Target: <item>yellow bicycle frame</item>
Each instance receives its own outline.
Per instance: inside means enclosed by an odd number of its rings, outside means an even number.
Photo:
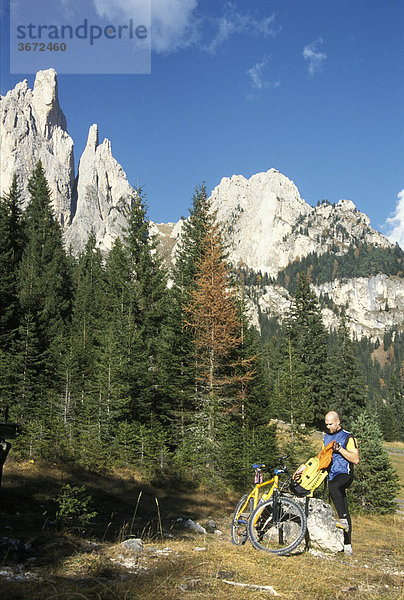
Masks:
[[[265,501],[270,498],[273,494],[274,490],[279,488],[279,475],[275,474],[275,475],[272,479],[256,484],[244,503],[239,512],[240,515],[249,505],[250,499],[253,499],[253,510],[257,507],[259,499]],[[260,499],[260,490],[266,486],[271,486],[269,490],[263,493]]]
[[[236,518],[246,510],[249,506],[250,500],[253,499],[253,503],[252,512],[257,506],[260,499],[263,503],[273,495],[274,491],[279,489],[279,475],[275,474],[273,478],[264,482],[256,484],[251,492],[248,496],[245,502],[241,508]],[[260,496],[260,490],[266,486],[271,486],[269,490],[265,492]],[[312,497],[314,492],[313,491],[306,497]],[[260,515],[256,515],[256,519],[257,521]]]

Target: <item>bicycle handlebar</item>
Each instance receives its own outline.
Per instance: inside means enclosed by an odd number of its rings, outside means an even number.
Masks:
[[[287,473],[289,472],[287,467],[284,463],[284,461],[291,455],[287,454],[279,459],[277,462],[281,465],[280,466],[275,468],[274,473],[276,474]],[[263,463],[254,463],[251,467],[257,471],[258,471],[266,467],[267,466]]]

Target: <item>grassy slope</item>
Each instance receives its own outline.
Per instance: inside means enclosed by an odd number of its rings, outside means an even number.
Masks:
[[[394,466],[399,473],[401,485],[404,486],[404,442],[386,442],[382,445],[389,451],[389,456]],[[398,450],[401,453],[397,453]]]
[[[10,458],[4,469],[0,536],[17,537],[24,542],[33,542],[34,546],[28,553],[23,570],[42,580],[16,582],[0,579],[4,595],[9,600],[64,599],[171,600],[216,598],[220,600],[245,600],[267,598],[268,592],[231,586],[222,580],[272,586],[284,598],[293,600],[352,599],[375,599],[398,600],[402,591],[402,548],[403,520],[397,517],[354,518],[354,541],[355,557],[350,559],[339,555],[322,559],[308,554],[290,557],[277,557],[253,550],[249,544],[238,549],[231,545],[228,534],[231,514],[235,501],[232,495],[215,496],[203,491],[188,492],[159,490],[136,478],[134,473],[128,471],[104,476],[80,471],[70,472],[56,466],[14,463]],[[62,484],[67,482],[80,486],[84,483],[94,499],[98,514],[97,521],[92,529],[86,532],[57,532],[52,524],[52,501]],[[175,537],[161,540],[155,497],[158,501],[165,529],[175,526],[175,517],[190,517],[201,522],[210,517],[215,519],[224,536],[195,536],[173,529]],[[145,538],[145,550],[139,557],[123,552],[118,541],[131,534]],[[10,556],[6,562],[15,573],[15,562]],[[136,515],[134,513],[140,490],[143,492]]]

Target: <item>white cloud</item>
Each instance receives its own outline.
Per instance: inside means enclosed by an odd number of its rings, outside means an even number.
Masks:
[[[260,90],[264,88],[276,88],[280,86],[280,81],[270,81],[267,76],[268,70],[269,58],[265,56],[263,60],[258,62],[252,67],[247,71],[247,73],[250,79],[251,86],[255,89]]]
[[[398,193],[397,197],[398,199],[395,211],[395,214],[391,217],[387,218],[383,228],[389,231],[387,235],[388,239],[393,243],[398,243],[404,250],[404,189]]]
[[[198,4],[198,0],[152,0],[152,43],[153,49],[157,52],[167,52],[191,45],[197,41],[199,37],[199,23],[196,17],[195,12]]]
[[[281,28],[274,25],[275,17],[275,13],[263,19],[258,19],[249,14],[240,14],[235,7],[230,1],[226,6],[223,16],[213,22],[213,26],[217,30],[212,40],[203,48],[209,52],[214,53],[218,47],[228,40],[232,35],[241,33],[267,37],[275,37]]]
[[[198,37],[198,22],[195,13],[199,0],[92,0],[99,16],[135,18],[141,8],[151,4],[152,36],[152,49],[158,53],[171,52],[195,43]]]
[[[232,2],[225,3],[222,16],[216,18],[209,15],[205,9],[203,0],[85,0],[92,5],[99,16],[114,19],[124,19],[135,18],[143,14],[151,5],[151,17],[152,31],[151,36],[152,50],[158,53],[174,52],[183,48],[199,45],[200,49],[208,52],[213,53],[232,36],[238,34],[244,34],[265,37],[275,37],[281,28],[275,25],[275,14],[261,18],[248,13],[240,13]],[[59,0],[64,10],[77,11],[83,11],[83,0]]]
[[[328,57],[325,53],[318,50],[319,46],[320,46],[324,43],[322,38],[319,39],[304,47],[303,51],[303,55],[304,59],[308,61],[308,69],[311,76],[318,72],[322,71],[322,62]]]

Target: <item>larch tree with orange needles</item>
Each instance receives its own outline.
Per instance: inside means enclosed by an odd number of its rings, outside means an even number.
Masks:
[[[203,243],[203,252],[197,270],[195,278],[195,288],[190,293],[190,302],[185,308],[187,317],[185,324],[193,330],[196,357],[198,366],[198,378],[204,386],[210,398],[218,396],[224,387],[238,383],[245,386],[245,376],[249,379],[251,375],[242,374],[240,367],[245,366],[245,359],[242,366],[239,360],[234,360],[235,353],[242,345],[242,336],[243,326],[236,305],[236,290],[231,286],[230,273],[224,258],[224,251],[219,230],[212,217],[206,222],[206,232]]]

